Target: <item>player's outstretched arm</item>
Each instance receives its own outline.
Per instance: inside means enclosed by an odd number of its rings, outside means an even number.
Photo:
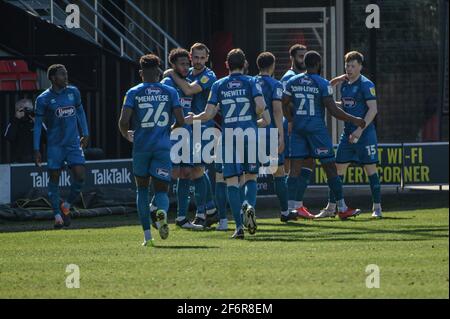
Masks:
[[[334,78],[330,81],[330,85],[334,87],[335,86],[336,86],[341,83],[345,81],[348,81],[348,76],[345,74],[342,75]]]
[[[364,128],[366,125],[365,121],[361,118],[352,116],[336,106],[335,102],[332,96],[328,96],[323,98],[323,103],[326,108],[330,113],[332,116],[340,120],[353,123],[353,124],[362,128]]]
[[[192,124],[193,121],[197,121],[206,122],[214,118],[218,110],[218,109],[215,105],[211,104],[208,103],[205,109],[202,113],[192,116],[190,120],[185,123],[190,124]]]
[[[121,113],[118,124],[119,128],[119,130],[122,136],[129,141],[132,142],[128,133],[130,119],[131,119],[133,112],[132,108],[127,108],[123,107]]]
[[[191,96],[199,93],[202,92],[202,88],[197,82],[189,83],[184,79],[179,76],[176,72],[172,72],[171,74],[172,78],[178,87],[182,90],[185,95]]]

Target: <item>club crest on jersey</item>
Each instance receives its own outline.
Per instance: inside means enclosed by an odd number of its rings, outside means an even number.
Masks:
[[[371,87],[370,90],[370,92],[372,96],[376,96],[376,92],[375,87]]]
[[[68,99],[71,101],[74,101],[74,94],[73,93],[69,93],[68,95]]]
[[[206,84],[209,80],[209,77],[205,75],[201,77],[200,81],[202,84]]]
[[[315,152],[316,152],[317,155],[322,155],[327,154],[329,153],[329,149],[327,148],[316,148]]]
[[[354,87],[353,87],[352,91],[354,94],[358,92],[358,87],[356,86]]]
[[[53,104],[56,103],[56,99],[51,99],[50,102],[51,103]]]
[[[343,105],[345,108],[352,108],[356,106],[356,100],[352,98],[347,97],[343,97],[342,99]]]
[[[163,91],[160,88],[156,87],[150,87],[146,89],[145,92],[146,95],[157,95],[161,93]]]
[[[231,89],[237,89],[242,87],[243,85],[241,81],[230,81],[227,85],[228,88]]]
[[[170,173],[169,174],[169,170],[161,168],[159,168],[156,170],[156,174],[162,177],[166,177],[165,178],[169,177]]]
[[[68,106],[64,107],[60,107],[56,109],[55,114],[57,117],[61,118],[73,116],[75,113],[75,108],[72,106]]]

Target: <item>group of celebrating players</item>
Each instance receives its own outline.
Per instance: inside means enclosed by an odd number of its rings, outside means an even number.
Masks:
[[[375,85],[362,74],[363,55],[355,50],[345,55],[345,74],[328,81],[321,76],[322,58],[317,51],[308,51],[304,45],[296,44],[289,49],[291,67],[279,82],[273,77],[276,60],[271,52],[262,52],[257,58],[258,76],[248,76],[248,63],[242,49],[234,49],[229,52],[225,62],[230,74],[219,80],[207,65],[210,50],[203,43],[194,43],[189,52],[181,48],[173,49],[168,56],[171,68],[162,74],[160,58],[152,53],[144,56],[139,60],[142,83],[129,89],[124,99],[119,124],[120,134],[133,144],[133,169],[137,190],[137,207],[144,234],[144,245],[153,245],[151,225],[158,230],[162,239],[168,238],[169,185],[172,179],[176,180],[177,213],[175,224],[184,229],[202,230],[218,223],[216,230],[228,231],[227,203],[231,210],[236,226],[232,239],[244,239],[244,229],[254,235],[257,229],[255,210],[257,195],[257,178],[260,167],[271,165],[251,159],[252,146],[259,144],[258,138],[245,137],[243,147],[233,147],[231,160],[224,161],[215,153],[215,193],[205,168],[205,162],[192,160],[196,153],[201,153],[205,145],[194,140],[192,125],[201,123],[201,132],[217,125],[214,119],[219,112],[221,133],[228,129],[256,130],[266,129],[267,149],[271,139],[276,139],[278,147],[277,167],[273,171],[274,188],[280,204],[280,220],[285,223],[299,218],[312,219],[338,216],[343,219],[358,215],[360,210],[347,207],[343,195],[343,182],[345,171],[352,161],[364,165],[371,187],[373,202],[373,217],[381,218],[380,183],[377,170],[378,157],[376,132],[373,121],[377,113]],[[46,120],[48,141],[49,198],[55,214],[55,229],[70,225],[70,210],[84,183],[84,157],[82,148],[87,145],[89,137],[88,127],[79,92],[75,87],[68,85],[67,71],[63,65],[52,65],[48,70],[48,76],[53,85],[37,98],[34,143],[36,164],[40,165],[41,159],[39,145],[42,122]],[[327,175],[329,194],[328,205],[315,216],[302,203],[317,158]],[[325,108],[334,117],[345,122],[336,156],[325,122]],[[71,167],[74,178],[69,196],[63,202],[58,193],[58,180],[65,161]],[[177,142],[188,146],[191,154],[179,163],[172,163],[171,150]],[[191,189],[194,189],[196,212],[193,222],[187,218]],[[341,101],[336,103],[333,97],[333,87],[340,85]],[[225,133],[214,140],[225,151]],[[176,133],[180,128],[189,133],[189,137]]]

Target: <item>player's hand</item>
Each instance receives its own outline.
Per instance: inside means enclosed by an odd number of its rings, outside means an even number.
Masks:
[[[194,114],[191,112],[189,112],[187,116],[185,118],[185,124],[192,125],[193,123],[193,118]]]
[[[82,136],[80,139],[80,145],[82,148],[86,148],[88,146],[89,140],[89,136]]]
[[[357,143],[362,134],[362,129],[358,127],[355,131],[350,134],[349,138],[349,142],[352,144]]]
[[[25,115],[25,113],[24,109],[20,109],[15,113],[15,117],[18,119],[22,119]]]
[[[347,75],[348,74],[345,74],[341,75],[335,78],[336,81],[338,81],[338,83],[341,83],[345,81],[348,81],[349,79]]]
[[[284,152],[285,146],[284,141],[284,137],[280,135],[278,138],[278,154],[282,154]]]
[[[128,130],[127,133],[127,138],[126,138],[129,142],[133,143],[134,139],[134,131],[132,130]]]
[[[172,75],[173,75],[174,71],[173,69],[168,69],[166,70],[165,70],[163,74],[163,78],[168,77]]]
[[[41,154],[39,150],[35,150],[37,151],[34,151],[34,161],[37,167],[41,167],[42,159]]]
[[[288,122],[288,135],[291,135],[293,127],[293,122]]]

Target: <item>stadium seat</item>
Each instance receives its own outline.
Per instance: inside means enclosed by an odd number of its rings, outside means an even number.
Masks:
[[[18,90],[18,83],[16,75],[11,73],[0,73],[0,90],[5,91],[14,91]]]
[[[37,74],[29,71],[27,63],[23,60],[0,60],[0,90],[38,90],[37,79]]]
[[[9,63],[11,72],[20,73],[26,73],[30,72],[27,64],[24,60],[10,60]]]
[[[1,60],[0,61],[0,73],[9,73],[11,72],[10,69],[9,61]]]

